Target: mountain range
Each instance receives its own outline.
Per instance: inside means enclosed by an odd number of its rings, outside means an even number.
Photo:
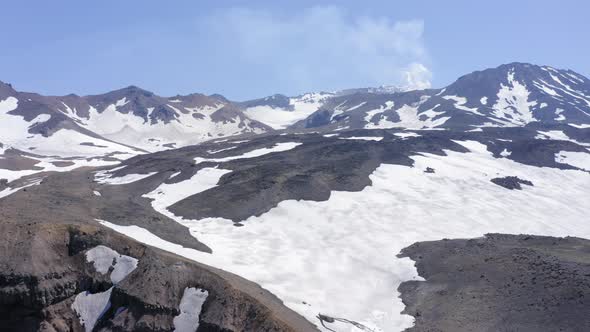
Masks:
[[[524,331],[589,330],[590,252],[589,198],[590,194],[590,79],[572,71],[521,63],[512,63],[464,75],[444,88],[416,90],[386,86],[309,93],[294,97],[275,95],[247,101],[231,101],[219,95],[194,94],[163,97],[133,86],[100,95],[45,96],[15,90],[10,84],[0,83],[0,326],[10,331],[352,331],[356,332],[514,330]]]
[[[151,92],[132,86],[100,95],[82,96],[43,96],[35,93],[17,92],[8,84],[0,83],[1,116],[4,123],[11,123],[12,130],[0,133],[0,143],[24,151],[44,155],[52,155],[60,143],[66,140],[74,155],[102,156],[107,148],[121,153],[150,152],[179,147],[231,136],[269,133],[274,131],[366,129],[380,128],[437,129],[460,128],[476,130],[480,127],[498,127],[525,126],[532,123],[586,125],[590,123],[590,80],[572,71],[521,63],[512,63],[462,76],[446,88],[408,91],[392,88],[347,89],[342,91],[309,93],[294,97],[278,95],[242,102],[232,102],[219,95],[190,94],[185,96],[161,97]]]

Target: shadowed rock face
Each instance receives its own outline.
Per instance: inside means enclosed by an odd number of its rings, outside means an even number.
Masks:
[[[0,331],[83,331],[78,315],[70,308],[77,294],[86,291],[93,293],[107,291],[113,284],[108,277],[97,272],[85,257],[86,250],[102,245],[139,260],[137,268],[113,288],[110,300],[111,306],[97,323],[95,331],[173,331],[173,318],[179,314],[179,304],[186,287],[204,288],[209,294],[200,313],[201,329],[209,331],[312,331],[316,328],[306,320],[285,307],[276,297],[258,286],[237,276],[139,243],[100,225],[95,219],[106,219],[121,225],[140,224],[165,239],[196,250],[209,251],[208,247],[190,235],[185,227],[156,213],[145,199],[135,196],[140,192],[151,189],[152,183],[140,181],[127,186],[100,185],[93,181],[95,175],[88,169],[80,169],[69,173],[41,174],[46,177],[40,184],[22,190],[0,200]],[[97,197],[92,191],[100,191],[103,196]]]
[[[93,331],[170,331],[174,329],[173,319],[180,313],[179,304],[185,288],[196,287],[207,290],[208,295],[200,313],[200,330],[215,331],[311,331],[316,330],[312,325],[286,308],[272,295],[258,286],[229,273],[190,261],[146,246],[96,225],[83,225],[20,223],[4,219],[0,225],[0,322],[1,331],[83,331],[78,315],[70,308],[77,294],[86,291],[91,293],[104,292],[114,285],[107,276],[96,271],[92,263],[87,262],[85,253],[98,245],[104,245],[121,253],[138,259],[138,267],[114,287],[110,299],[111,306],[97,322]]]
[[[418,273],[427,281],[410,281],[402,283],[398,289],[406,307],[404,312],[415,317],[415,326],[406,331],[590,331],[590,317],[588,313],[590,306],[590,241],[577,238],[560,238],[533,236],[489,234],[482,238],[467,240],[447,240],[416,243],[404,249],[400,255],[415,260]]]

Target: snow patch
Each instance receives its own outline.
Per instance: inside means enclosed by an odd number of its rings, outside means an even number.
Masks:
[[[479,112],[477,108],[471,108],[464,105],[467,103],[467,98],[454,95],[449,95],[441,97],[446,100],[451,100],[455,102],[454,105],[455,108],[479,115],[483,116],[483,114]]]
[[[102,274],[107,274],[113,267],[110,278],[113,284],[117,284],[133,271],[137,266],[138,260],[132,257],[120,254],[114,250],[105,246],[100,245],[91,249],[86,252],[86,261],[94,264],[94,267],[96,271]]]
[[[590,146],[590,143],[586,143],[580,142],[571,138],[564,133],[563,131],[557,130],[553,130],[549,131],[537,131],[538,133],[535,137],[535,139],[543,139],[558,140],[574,142],[575,143],[582,146]]]
[[[127,101],[126,97],[124,97],[121,99],[116,101],[115,106],[116,107],[121,107],[127,104],[130,101]]]
[[[4,114],[14,110],[19,107],[18,106],[18,99],[14,97],[11,96],[6,99],[2,100],[0,100],[0,114],[4,113]]]
[[[384,138],[382,137],[376,137],[368,136],[364,137],[358,136],[353,136],[351,137],[341,137],[338,139],[355,140],[359,140],[376,141],[380,141]]]
[[[515,125],[524,125],[533,121],[537,121],[534,117],[531,107],[535,106],[537,102],[528,100],[530,93],[527,89],[526,85],[522,84],[514,78],[514,69],[508,72],[507,80],[509,85],[501,84],[501,87],[497,94],[498,99],[496,103],[493,107],[493,115],[497,118],[502,120],[507,124],[509,123]]]
[[[225,151],[231,150],[237,148],[237,146],[231,146],[233,147],[229,147],[216,150],[207,150],[207,153],[210,154],[214,154]]]
[[[196,331],[199,325],[199,316],[203,305],[208,295],[208,291],[198,288],[185,288],[179,307],[180,314],[173,319],[174,329],[175,332],[192,332]]]
[[[171,213],[166,208],[188,197],[215,187],[222,175],[232,172],[229,170],[214,168],[203,168],[190,178],[187,180],[171,184],[163,183],[154,190],[141,196],[152,199],[152,207],[157,211],[169,217],[176,217]]]
[[[561,151],[555,154],[555,160],[556,162],[570,165],[590,172],[590,153],[580,152],[565,151]]]
[[[386,100],[385,105],[381,105],[378,109],[371,110],[366,112],[366,115],[364,119],[367,124],[364,128],[371,129],[373,129],[368,127],[371,127],[378,126],[379,124],[375,125],[372,121],[372,120],[375,116],[375,115],[383,113],[386,111],[393,109],[395,105],[393,101],[387,101]]]
[[[79,317],[80,323],[84,328],[86,332],[92,332],[97,322],[111,306],[110,297],[113,288],[111,286],[107,291],[93,294],[86,292],[79,293],[72,304],[71,309],[76,312]]]
[[[512,152],[507,150],[506,147],[501,153],[500,151],[500,155],[503,157],[507,157],[510,156]]]
[[[413,132],[397,132],[399,133],[394,133],[394,135],[405,139],[405,138],[414,137],[418,137],[422,136],[418,134]]]
[[[366,104],[366,100],[365,102],[361,102],[360,104],[344,109],[337,107],[332,114],[330,120],[332,120],[337,116],[344,113],[352,111],[361,107],[365,105]],[[394,103],[392,102],[385,102],[388,103]]]
[[[556,121],[562,121],[566,120],[566,117],[562,114],[564,111],[563,109],[557,108],[555,112],[555,115],[558,116],[553,119]]]
[[[13,188],[11,187],[6,188],[1,191],[0,192],[0,198],[6,197],[17,192],[18,191],[22,189],[36,185],[38,185],[42,182],[43,178],[36,178],[30,180],[25,184],[21,186]],[[0,178],[6,178],[2,176],[2,172],[0,172]]]
[[[139,181],[154,175],[158,172],[152,172],[145,174],[129,174],[119,177],[112,177],[112,172],[115,170],[108,170],[106,171],[100,171],[95,173],[95,179],[94,177],[95,182],[102,184],[115,185],[120,185],[129,184],[134,182]]]
[[[195,163],[198,164],[204,162],[219,162],[217,163],[225,162],[233,160],[242,159],[253,158],[265,155],[271,153],[287,151],[293,149],[298,146],[302,144],[297,142],[285,142],[281,143],[276,143],[273,147],[267,148],[262,148],[247,152],[241,155],[236,156],[232,156],[221,158],[210,158],[212,159],[197,157],[195,159]]]
[[[387,119],[382,116],[381,117],[377,124],[370,121],[377,115],[393,108],[393,102],[390,102],[390,104],[386,104],[386,107],[380,106],[382,108],[367,112],[365,119],[366,122],[365,129],[385,129],[396,128],[419,129],[429,128],[430,129],[437,127],[445,123],[450,117],[442,117],[435,119],[433,119],[445,113],[443,112],[435,112],[434,109],[441,105],[437,105],[431,109],[418,114],[418,105],[414,107],[412,106],[404,105],[395,111],[401,120],[397,122],[394,122]],[[420,117],[426,117],[423,121]]]
[[[590,124],[577,124],[569,123],[567,124],[575,128],[582,129],[590,128]]]

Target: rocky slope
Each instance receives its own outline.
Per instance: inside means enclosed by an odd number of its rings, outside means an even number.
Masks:
[[[394,294],[398,284],[417,277],[412,262],[394,255],[413,242],[451,237],[474,237],[493,232],[545,234],[555,236],[572,235],[589,238],[590,229],[581,221],[589,211],[586,202],[590,188],[589,129],[550,124],[523,127],[483,128],[479,131],[371,129],[349,130],[338,133],[274,134],[207,142],[199,145],[138,156],[125,161],[117,168],[101,173],[93,187],[103,195],[97,201],[107,201],[118,195],[123,202],[136,202],[127,213],[103,215],[101,224],[137,240],[240,275],[259,283],[324,331],[343,331],[361,326],[361,330],[394,331],[413,326],[411,317],[400,314],[404,307]],[[181,225],[212,252],[207,254],[186,248],[195,244],[176,238],[169,225]],[[158,223],[141,218],[128,218],[139,205],[147,212],[150,206],[160,214]]]
[[[91,217],[101,208],[89,200],[94,196],[87,186],[86,173],[70,177],[67,184],[76,184],[78,189],[69,190],[59,184],[62,180],[49,178],[39,185],[19,192],[0,202],[0,323],[3,331],[115,331],[186,331],[178,318],[182,313],[189,316],[188,322],[194,332],[198,325],[200,331],[314,331],[313,325],[283,306],[278,299],[255,284],[237,276],[139,243],[102,226]],[[207,294],[201,307],[180,308],[188,289],[196,289]],[[93,262],[89,253],[98,249],[117,252],[115,256],[98,255]],[[136,261],[129,266],[116,267],[126,261]],[[193,238],[193,247],[201,247]]]
[[[481,238],[466,240],[448,240],[416,243],[402,251],[401,256],[414,260],[420,276],[424,277],[426,281],[409,281],[402,284],[399,289],[406,306],[405,312],[415,317],[415,325],[407,331],[583,331],[590,329],[590,317],[586,314],[590,305],[590,241],[577,238],[558,238],[520,235],[489,234]]]

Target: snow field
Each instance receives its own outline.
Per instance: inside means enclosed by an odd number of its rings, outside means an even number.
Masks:
[[[164,241],[138,226],[119,226],[104,222],[103,224],[138,240],[207,264],[233,272],[258,283],[278,296],[288,306],[317,324],[316,314],[320,313],[356,321],[377,331],[400,331],[413,325],[413,317],[400,314],[404,307],[396,291],[401,282],[419,278],[411,260],[395,256],[401,249],[417,241],[478,237],[490,232],[523,233],[541,235],[590,237],[590,226],[583,223],[590,211],[587,200],[590,189],[590,175],[582,171],[541,168],[520,164],[505,158],[493,158],[484,145],[472,141],[458,142],[469,149],[470,153],[447,152],[447,156],[426,155],[414,156],[415,167],[382,164],[371,176],[372,185],[359,192],[333,192],[328,202],[286,200],[265,214],[242,221],[244,227],[234,227],[231,221],[220,218],[188,220],[173,215],[165,208],[184,198],[214,187],[221,176],[230,171],[213,168],[202,169],[190,181],[190,189],[181,194],[164,184],[153,192],[147,194],[156,210],[189,227],[192,234],[213,249],[213,254],[206,254]],[[511,191],[491,183],[489,179],[502,176],[516,176],[533,182],[534,186],[520,191]],[[352,325],[346,324],[340,331],[359,331]],[[426,167],[435,168],[434,174],[423,173]]]

